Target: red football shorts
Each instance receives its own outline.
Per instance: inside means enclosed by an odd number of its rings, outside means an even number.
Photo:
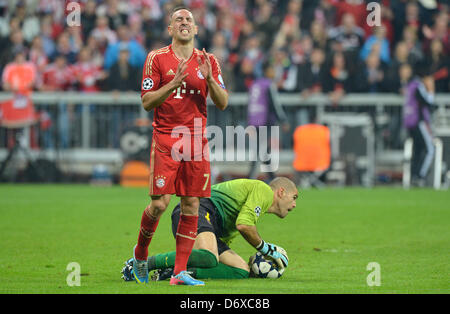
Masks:
[[[149,195],[175,194],[178,196],[210,197],[211,187],[210,168],[208,142],[207,138],[182,135],[177,138],[172,138],[170,134],[159,133],[154,131],[153,133],[150,158]]]

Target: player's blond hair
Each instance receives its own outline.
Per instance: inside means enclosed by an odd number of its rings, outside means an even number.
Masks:
[[[274,191],[278,190],[279,188],[283,188],[288,192],[292,192],[297,191],[297,188],[294,182],[289,179],[285,177],[277,177],[270,182],[269,185]]]

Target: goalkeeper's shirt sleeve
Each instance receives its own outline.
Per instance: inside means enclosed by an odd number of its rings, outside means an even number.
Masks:
[[[246,225],[255,226],[260,216],[265,213],[269,209],[273,202],[273,192],[271,188],[265,183],[261,181],[256,181],[253,188],[248,195],[246,202],[244,203],[236,220],[236,225]]]

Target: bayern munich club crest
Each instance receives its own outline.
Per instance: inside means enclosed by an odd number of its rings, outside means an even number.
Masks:
[[[166,177],[164,176],[157,176],[155,179],[156,182],[156,186],[159,188],[163,188],[165,185],[165,181]]]
[[[143,80],[142,86],[143,90],[148,90],[152,89],[152,88],[154,84],[153,80],[151,78],[147,78]]]

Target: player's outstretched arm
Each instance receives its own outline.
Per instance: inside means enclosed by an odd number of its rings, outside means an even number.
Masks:
[[[245,225],[240,224],[236,226],[237,229],[247,242],[255,248],[261,243],[262,239],[258,233],[257,230],[256,226],[246,225]]]
[[[264,241],[260,236],[257,231],[256,226],[244,225],[237,225],[236,228],[248,243],[254,247],[265,256],[272,258],[281,268],[287,267],[288,263],[287,259],[284,255],[277,251],[277,246],[273,244]]]
[[[187,68],[187,64],[186,60],[182,60],[178,65],[176,73],[173,79],[168,83],[157,90],[153,92],[147,92],[142,98],[142,106],[146,111],[150,111],[155,108],[161,105],[171,94],[174,90],[181,86],[184,80],[189,74],[185,72]]]

